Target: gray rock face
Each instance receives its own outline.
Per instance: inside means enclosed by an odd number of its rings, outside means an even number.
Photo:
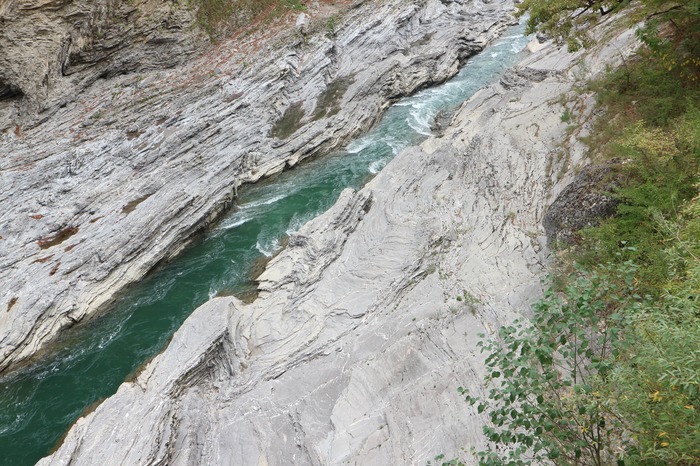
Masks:
[[[121,464],[283,465],[288,464],[425,464],[439,454],[464,457],[470,447],[482,447],[481,426],[487,421],[470,408],[456,392],[461,384],[473,394],[483,394],[484,361],[476,346],[478,332],[492,333],[499,326],[523,314],[539,293],[547,250],[541,222],[549,196],[562,190],[548,166],[567,133],[559,97],[574,88],[581,65],[595,73],[634,47],[634,34],[628,31],[612,39],[612,44],[585,54],[571,55],[550,46],[524,60],[515,72],[521,78],[482,89],[458,111],[444,135],[402,152],[360,192],[344,191],[334,207],[302,227],[260,277],[260,297],[250,305],[231,297],[215,299],[196,310],[178,331],[167,349],[149,364],[135,382],[123,384],[115,395],[76,423],[57,452],[39,464],[98,464],[107,460]],[[585,148],[571,140],[572,163],[580,163]]]
[[[580,230],[597,224],[603,219],[614,215],[619,202],[612,193],[618,185],[612,177],[613,171],[611,165],[592,165],[584,168],[550,205],[543,219],[543,224],[550,245],[558,244],[565,245],[574,243],[576,239],[576,233]]]
[[[99,81],[37,128],[0,133],[0,151],[6,155],[0,161],[0,284],[0,371],[33,354],[62,330],[105,306],[120,289],[144,276],[153,266],[179,252],[189,238],[231,203],[239,186],[278,172],[306,158],[326,152],[371,125],[394,98],[411,93],[421,86],[446,79],[456,73],[461,62],[489,42],[510,22],[511,1],[458,2],[387,0],[358,2],[338,24],[333,38],[321,32],[304,38],[293,32],[286,36],[253,36],[223,43],[203,57],[173,70],[132,74]]]
[[[155,0],[4,0],[0,6],[0,111],[0,131],[31,126],[45,119],[61,105],[71,101],[77,93],[99,79],[136,71],[166,68],[182,63],[198,48],[204,48],[206,38],[195,29],[193,12],[179,3]]]

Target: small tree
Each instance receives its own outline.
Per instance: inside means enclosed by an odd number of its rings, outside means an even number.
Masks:
[[[487,354],[487,383],[490,387],[487,400],[481,400],[462,392],[479,413],[486,411],[492,424],[483,428],[490,443],[489,449],[478,453],[482,465],[529,465],[552,461],[561,464],[605,466],[613,463],[625,450],[625,422],[616,415],[610,393],[604,388],[611,374],[612,360],[623,351],[626,343],[622,331],[630,321],[630,311],[638,307],[640,299],[634,292],[634,267],[629,262],[619,266],[607,266],[596,272],[578,274],[561,294],[550,289],[536,306],[532,322],[517,321],[500,329],[497,339],[482,340],[479,344]]]
[[[528,14],[526,33],[530,34],[539,31],[551,37],[559,44],[567,44],[569,51],[576,51],[591,44],[592,40],[586,31],[589,25],[596,23],[600,17],[608,14],[627,4],[629,0],[524,0],[518,7],[518,16]]]
[[[518,6],[518,16],[528,15],[526,31],[528,34],[539,32],[554,39],[559,45],[566,44],[569,51],[573,52],[594,42],[587,32],[590,27],[598,22],[602,17],[625,8],[632,2],[628,0],[524,0]],[[668,23],[675,29],[675,35],[683,36],[691,46],[684,54],[684,61],[689,59],[691,67],[696,68],[700,65],[700,60],[696,61],[698,49],[697,23],[700,18],[700,0],[641,0],[641,8],[637,8],[633,20],[645,23],[639,32],[640,39],[652,48],[658,48],[665,41],[659,33],[659,26]]]

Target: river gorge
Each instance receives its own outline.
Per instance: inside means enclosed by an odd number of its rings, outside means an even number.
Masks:
[[[371,132],[350,143],[345,150],[324,156],[261,183],[241,189],[235,208],[201,239],[119,301],[109,313],[77,328],[61,342],[62,350],[37,364],[2,379],[0,450],[7,452],[4,465],[34,464],[60,437],[77,416],[90,405],[113,394],[126,377],[160,351],[187,316],[199,305],[220,293],[240,295],[250,291],[252,270],[261,258],[278,252],[282,238],[297,230],[301,225],[329,208],[345,187],[359,189],[369,177],[375,174],[399,151],[424,139],[430,134],[432,122],[439,110],[452,111],[478,89],[494,80],[515,61],[528,40],[518,27],[506,31],[504,37],[487,47],[483,53],[469,60],[457,76],[446,83],[397,102]]]
[[[541,223],[546,207],[571,179],[571,169],[585,162],[585,150],[559,116],[570,106],[584,122],[592,106],[592,95],[563,98],[583,77],[597,74],[635,47],[628,30],[592,52],[572,54],[536,41],[530,53],[521,26],[511,27],[510,2],[358,2],[332,38],[308,38],[271,60],[252,64],[218,62],[203,84],[161,93],[163,72],[96,83],[77,103],[66,106],[24,134],[3,133],[14,164],[3,168],[3,181],[14,187],[3,197],[4,217],[23,220],[2,225],[3,277],[8,314],[4,317],[0,441],[4,464],[32,464],[48,453],[70,426],[68,434],[41,464],[309,464],[423,464],[440,454],[459,455],[463,448],[481,445],[481,418],[463,402],[456,389],[459,385],[482,391],[483,364],[475,347],[477,333],[489,332],[525,313],[539,294],[549,252]],[[114,88],[132,99],[114,105]],[[77,136],[76,114],[86,115]],[[567,158],[556,156],[563,143],[569,150]],[[70,144],[54,138],[66,130]],[[84,112],[87,100],[100,114]]]

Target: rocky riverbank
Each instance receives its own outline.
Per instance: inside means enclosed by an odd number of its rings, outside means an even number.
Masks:
[[[28,359],[68,327],[105,307],[119,291],[182,249],[189,239],[233,202],[238,187],[278,172],[306,158],[326,152],[371,125],[393,99],[452,76],[464,60],[494,38],[511,21],[512,1],[470,2],[370,0],[353,2],[333,23],[305,20],[294,33],[242,36],[221,43],[204,56],[170,70],[148,71],[149,66],[110,68],[135,50],[125,47],[77,73],[80,82],[48,70],[37,83],[27,67],[14,67],[17,76],[1,76],[0,89],[8,121],[31,122],[24,126],[17,123],[0,134],[0,172],[2,212],[0,216],[0,310],[0,372]],[[105,41],[115,36],[111,29],[101,29],[103,10],[86,19],[97,55],[110,48]],[[169,66],[184,60],[197,42],[174,40],[183,54],[161,64]],[[134,36],[124,35],[125,41],[160,43],[157,35],[141,36],[146,27]],[[44,36],[52,48],[66,39],[63,30]],[[21,3],[13,2],[1,14],[22,15]],[[122,12],[151,3],[141,1],[111,11]],[[50,10],[66,7],[61,2],[47,3]],[[182,27],[193,19],[181,16]]]
[[[542,221],[548,204],[563,190],[585,158],[586,149],[576,138],[588,131],[594,97],[585,91],[582,81],[617,63],[636,46],[633,31],[613,27],[609,22],[599,27],[608,35],[604,45],[586,53],[570,54],[550,45],[532,54],[495,84],[479,92],[459,110],[442,136],[402,152],[360,192],[345,190],[331,210],[302,227],[260,277],[260,297],[250,305],[231,297],[215,299],[196,310],[174,337],[167,349],[150,363],[135,381],[123,384],[118,393],[76,423],[59,450],[40,464],[95,464],[106,460],[126,464],[424,464],[439,454],[465,457],[464,449],[482,446],[481,427],[485,421],[456,393],[459,385],[476,394],[483,392],[483,360],[476,346],[479,332],[489,332],[525,313],[540,293],[548,253]],[[578,128],[573,133],[562,115],[572,113]]]

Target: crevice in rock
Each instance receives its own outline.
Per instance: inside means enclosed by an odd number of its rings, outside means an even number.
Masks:
[[[231,342],[229,333],[225,332],[220,338],[211,345],[207,351],[203,353],[199,363],[195,364],[174,383],[171,394],[181,393],[187,389],[196,386],[200,387],[209,385],[217,381],[232,377],[236,373],[232,359],[235,351]]]
[[[22,99],[25,96],[21,89],[11,83],[4,80],[0,79],[0,102],[14,101]]]

